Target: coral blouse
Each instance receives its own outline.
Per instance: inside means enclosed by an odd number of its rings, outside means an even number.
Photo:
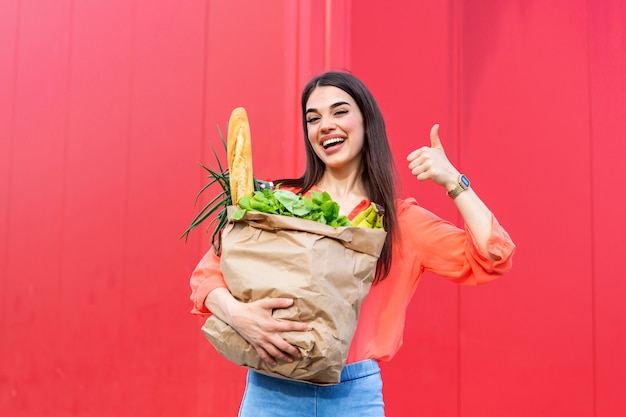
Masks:
[[[398,232],[393,248],[393,260],[390,272],[386,279],[374,285],[362,304],[358,323],[346,363],[369,359],[390,360],[402,346],[407,307],[424,272],[429,271],[458,284],[477,285],[491,281],[510,269],[515,246],[508,234],[493,216],[491,233],[488,243],[488,251],[497,260],[493,261],[480,254],[468,229],[463,230],[418,205],[414,198],[397,201]],[[210,315],[204,303],[206,297],[213,289],[226,286],[220,270],[220,259],[211,248],[201,260],[191,276],[190,283],[192,290],[191,299],[193,303],[192,314]],[[352,218],[370,205],[369,201],[363,200],[348,217]]]

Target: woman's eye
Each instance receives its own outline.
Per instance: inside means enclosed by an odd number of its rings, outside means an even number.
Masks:
[[[319,117],[311,117],[307,119],[307,123],[314,123],[319,120]]]
[[[347,114],[348,112],[348,110],[339,110],[335,112],[336,115],[340,115]]]

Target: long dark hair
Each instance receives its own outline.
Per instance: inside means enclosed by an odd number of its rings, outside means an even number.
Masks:
[[[339,72],[326,72],[310,80],[303,90],[301,99],[303,128],[306,153],[306,168],[304,173],[300,178],[276,180],[276,182],[290,187],[299,188],[301,193],[306,193],[321,179],[326,166],[314,151],[308,139],[308,133],[306,117],[306,106],[310,95],[317,87],[326,86],[336,87],[344,91],[352,97],[362,112],[364,126],[364,139],[361,178],[369,200],[378,204],[384,208],[385,212],[383,219],[384,227],[387,232],[386,240],[377,265],[376,282],[385,279],[390,270],[392,259],[392,244],[396,234],[397,220],[395,206],[396,194],[395,181],[397,172],[387,137],[383,116],[377,103],[369,89],[357,78],[349,73]]]

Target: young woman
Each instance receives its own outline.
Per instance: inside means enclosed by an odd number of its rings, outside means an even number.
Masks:
[[[395,170],[382,115],[373,96],[363,83],[351,74],[340,72],[328,72],[312,79],[302,93],[302,112],[307,163],[305,172],[301,178],[279,180],[281,187],[304,193],[314,190],[328,192],[340,206],[343,214],[352,218],[374,201],[385,208],[384,228],[389,233],[377,266],[377,278],[361,307],[358,325],[339,385],[323,386],[270,377],[250,370],[239,416],[339,416],[380,417],[385,415],[378,361],[391,359],[401,346],[407,306],[423,272],[427,270],[459,284],[476,285],[495,279],[510,268],[515,247],[509,236],[471,187],[469,181],[447,159],[438,135],[438,124],[430,132],[431,145],[420,148],[408,154],[408,168],[419,181],[430,180],[444,188],[463,217],[466,227],[461,229],[419,206],[413,198],[397,199],[394,184]],[[191,277],[193,312],[197,314],[214,314],[227,323],[254,346],[261,358],[270,364],[299,359],[299,351],[279,335],[286,331],[307,331],[308,323],[276,321],[272,317],[272,310],[290,306],[293,300],[276,298],[240,303],[228,291],[219,268],[219,259],[211,249],[203,258]]]

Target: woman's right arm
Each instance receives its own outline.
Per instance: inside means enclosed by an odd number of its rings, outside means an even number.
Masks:
[[[279,334],[288,331],[305,331],[311,329],[307,323],[275,320],[272,316],[272,310],[279,308],[286,308],[292,305],[293,300],[284,298],[269,298],[247,303],[241,302],[234,298],[227,288],[219,266],[220,259],[211,248],[208,253],[204,256],[194,271],[190,281],[192,292],[191,298],[194,305],[193,313],[206,315],[213,314],[232,327],[255,348],[261,359],[270,364],[276,364],[277,360],[290,362],[301,357],[298,349],[287,342]]]
[[[234,298],[227,288],[216,288],[208,294],[205,300],[205,305],[212,313],[232,327],[255,348],[261,359],[268,363],[274,365],[279,360],[290,362],[301,357],[299,350],[287,342],[281,337],[280,333],[290,331],[309,331],[309,325],[300,322],[275,320],[272,316],[273,309],[288,308],[293,304],[293,300],[286,298],[267,298],[248,303],[241,302]]]

